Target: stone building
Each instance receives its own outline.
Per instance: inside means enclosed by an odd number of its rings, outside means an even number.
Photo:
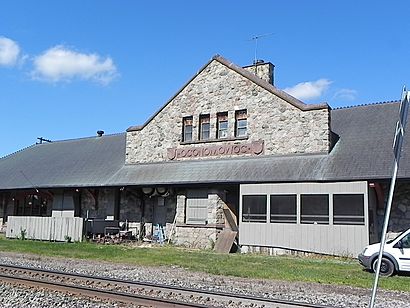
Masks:
[[[70,216],[97,219],[125,221],[129,229],[138,237],[148,237],[161,228],[174,243],[191,247],[211,248],[224,233],[237,232],[239,246],[245,251],[263,247],[337,254],[354,254],[366,244],[378,240],[392,162],[391,143],[398,112],[397,102],[352,107],[332,110],[327,104],[306,104],[275,87],[273,83],[273,64],[261,62],[242,68],[216,55],[158,111],[142,125],[129,127],[124,133],[40,144],[32,146],[0,159],[0,214],[5,222],[9,216]],[[391,230],[396,231],[408,227],[410,220],[410,202],[407,196],[410,167],[407,155],[410,144],[405,143],[397,193],[394,201]]]

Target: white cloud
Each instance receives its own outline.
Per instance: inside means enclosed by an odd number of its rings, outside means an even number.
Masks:
[[[40,55],[34,58],[34,70],[32,74],[34,78],[42,80],[54,82],[63,81],[70,81],[74,79],[92,80],[105,85],[112,81],[118,74],[116,68],[111,57],[103,58],[97,54],[87,54],[78,52],[61,45],[58,45],[47,50]]]
[[[14,41],[8,38],[1,36],[0,37],[0,66],[12,66],[16,65],[19,58],[20,52],[20,48],[18,44]]]
[[[352,89],[348,89],[344,88],[346,89],[341,89],[335,92],[334,97],[333,95],[333,100],[339,100],[352,101],[356,99],[357,95],[358,94],[356,90]]]
[[[317,98],[321,96],[328,88],[332,81],[331,81],[327,79],[320,79],[316,81],[303,82],[296,85],[292,87],[285,88],[284,91],[297,98],[301,100],[307,100]]]

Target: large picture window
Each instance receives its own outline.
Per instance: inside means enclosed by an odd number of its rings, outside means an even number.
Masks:
[[[357,225],[363,225],[365,221],[364,220],[364,194],[333,194],[333,223],[336,225],[344,224]]]
[[[184,117],[183,120],[183,125],[182,140],[183,142],[187,142],[192,141],[192,133],[193,121],[193,117],[191,116],[187,117]]]
[[[242,222],[262,222],[266,223],[267,219],[267,195],[242,195]]]
[[[202,140],[208,140],[210,137],[210,115],[208,114],[206,115],[201,115],[199,119],[200,123],[199,128],[199,139]]]
[[[296,200],[296,195],[270,195],[270,223],[297,223]]]
[[[217,138],[220,139],[227,138],[228,136],[228,114],[227,112],[217,113]]]
[[[301,224],[329,224],[329,194],[301,194]]]

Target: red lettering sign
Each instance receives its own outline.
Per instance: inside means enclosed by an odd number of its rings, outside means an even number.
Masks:
[[[229,144],[213,146],[184,147],[182,148],[171,148],[167,149],[167,156],[170,160],[179,159],[215,156],[244,155],[259,155],[263,153],[264,147],[264,141],[260,140],[261,141],[254,141],[250,143],[234,144]]]

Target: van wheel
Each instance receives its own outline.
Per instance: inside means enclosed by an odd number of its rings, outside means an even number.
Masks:
[[[387,277],[392,276],[395,270],[393,262],[390,259],[383,257],[380,269],[380,274],[381,276],[385,276]],[[377,258],[373,261],[372,268],[375,273],[376,271],[376,267],[378,259]]]

